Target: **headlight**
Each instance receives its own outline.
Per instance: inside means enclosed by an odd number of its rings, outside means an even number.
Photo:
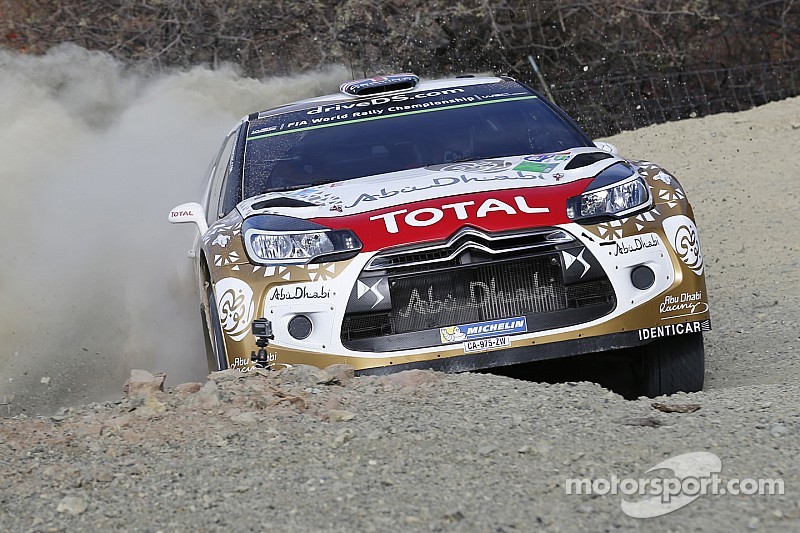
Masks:
[[[567,201],[567,215],[571,220],[594,219],[609,217],[622,217],[643,209],[652,205],[652,200],[647,184],[640,176],[630,175],[612,184],[589,190],[578,196],[571,198]],[[607,178],[605,170],[598,176],[590,187],[596,183]],[[614,174],[618,173],[620,169],[614,169]]]
[[[245,247],[250,258],[254,262],[262,264],[306,264],[322,258],[327,258],[331,260],[341,260],[356,254],[361,248],[361,244],[355,234],[348,230],[331,230],[292,232],[283,232],[269,231],[250,228],[244,232]]]

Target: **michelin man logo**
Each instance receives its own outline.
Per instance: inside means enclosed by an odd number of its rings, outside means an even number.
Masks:
[[[247,283],[235,278],[225,278],[216,282],[215,289],[219,318],[223,331],[236,341],[241,341],[247,334],[254,315],[253,291]]]
[[[703,274],[704,269],[703,256],[700,246],[697,227],[691,219],[683,215],[677,215],[664,220],[663,225],[668,241],[682,262],[687,265],[689,269],[699,276]]]
[[[451,326],[449,327],[440,328],[441,340],[443,343],[458,342],[466,340],[466,335],[459,326]]]

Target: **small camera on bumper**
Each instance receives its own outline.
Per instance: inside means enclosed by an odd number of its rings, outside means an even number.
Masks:
[[[251,328],[253,334],[256,338],[256,344],[259,348],[258,352],[253,351],[251,354],[251,360],[256,368],[269,368],[270,358],[265,348],[268,344],[269,340],[274,338],[271,322],[264,318],[253,320]]]
[[[252,333],[255,337],[260,338],[273,339],[274,337],[271,322],[264,318],[253,320],[252,325]]]

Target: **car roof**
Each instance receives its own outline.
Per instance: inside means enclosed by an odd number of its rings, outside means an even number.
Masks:
[[[382,97],[382,94],[373,94],[362,97],[354,96],[340,92],[289,103],[250,115],[249,119],[263,118],[305,109],[312,106],[340,103]],[[414,88],[404,91],[387,93],[388,97],[394,94],[411,93],[491,83],[498,83],[504,81],[516,81],[511,78],[488,76],[480,77],[463,77],[429,80],[421,80]]]

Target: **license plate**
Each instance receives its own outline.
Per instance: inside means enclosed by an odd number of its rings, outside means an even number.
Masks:
[[[485,351],[496,348],[507,347],[511,344],[509,336],[503,336],[501,337],[497,337],[466,341],[465,341],[463,345],[465,353]]]

